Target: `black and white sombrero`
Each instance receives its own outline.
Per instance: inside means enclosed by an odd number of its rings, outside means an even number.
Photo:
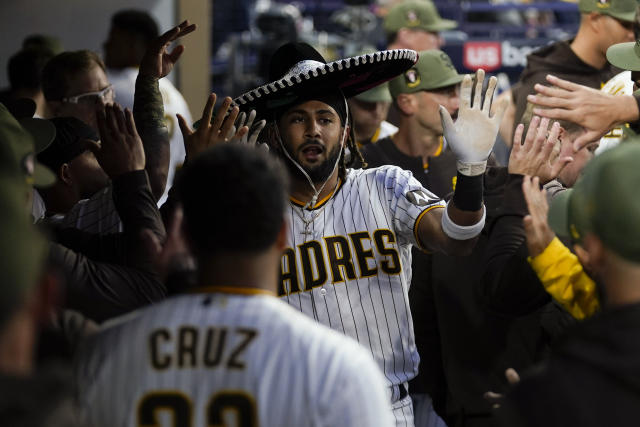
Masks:
[[[307,98],[310,94],[322,94],[339,88],[347,99],[389,80],[407,70],[418,61],[417,51],[406,49],[386,50],[342,59],[327,63],[319,52],[306,43],[287,43],[278,49],[272,57],[269,75],[271,82],[238,96],[232,101],[243,111],[256,110],[258,119],[269,118],[269,111],[293,104],[299,99]]]

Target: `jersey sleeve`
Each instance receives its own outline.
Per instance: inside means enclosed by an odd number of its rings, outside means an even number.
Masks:
[[[378,187],[382,186],[388,203],[392,221],[400,244],[418,244],[417,233],[418,224],[426,213],[434,209],[447,207],[445,202],[435,194],[424,188],[418,180],[414,178],[411,172],[392,166],[388,166],[379,169],[376,176]]]
[[[577,258],[556,236],[543,252],[534,257],[529,257],[528,261],[546,290],[554,298],[576,319],[582,320],[593,315],[600,309],[600,305],[596,290],[595,282],[586,274]]]

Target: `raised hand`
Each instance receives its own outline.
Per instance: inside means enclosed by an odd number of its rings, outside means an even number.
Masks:
[[[189,24],[188,20],[185,21],[161,35],[153,41],[142,59],[139,71],[140,75],[152,77],[159,79],[169,74],[180,57],[184,50],[184,46],[180,45],[176,46],[169,53],[168,49],[170,44],[179,38],[193,32],[196,28],[196,24]]]
[[[458,171],[464,175],[473,176],[482,174],[486,168],[486,161],[493,147],[502,117],[507,105],[507,99],[502,100],[493,116],[489,115],[497,81],[496,77],[491,76],[482,105],[481,100],[482,90],[485,74],[483,70],[479,69],[476,74],[476,88],[473,103],[471,99],[472,87],[472,80],[470,75],[466,75],[463,80],[461,86],[460,106],[455,124],[446,109],[440,105],[440,113],[445,137],[456,156],[457,160]]]
[[[614,127],[623,123],[637,121],[640,117],[637,103],[632,96],[616,96],[585,86],[574,83],[548,74],[546,78],[554,87],[537,84],[534,87],[538,95],[528,95],[527,100],[532,103],[546,108],[533,108],[534,114],[553,119],[570,121],[578,124],[585,128],[586,132],[574,140],[574,151],[578,151],[590,143],[602,137]]]
[[[537,176],[542,184],[546,183],[557,177],[564,167],[574,159],[570,157],[558,157],[561,148],[560,135],[561,129],[558,122],[554,122],[549,132],[548,128],[549,119],[545,118],[541,119],[535,115],[531,121],[523,144],[522,137],[524,125],[520,124],[516,127],[508,167],[509,173],[514,174]]]
[[[256,146],[258,136],[265,126],[266,124],[266,120],[261,120],[254,125],[254,121],[256,116],[256,111],[252,109],[248,115],[244,112],[240,113],[236,122],[236,124],[230,133],[233,133],[231,141],[246,144],[252,147]],[[247,132],[245,133],[239,138],[236,135],[235,128],[242,130],[243,126],[247,128]],[[268,144],[260,144],[260,146],[268,150]]]
[[[247,131],[248,133],[248,129],[245,125],[236,132],[235,130],[234,123],[239,113],[239,107],[232,107],[227,117],[227,112],[229,111],[232,101],[231,97],[226,97],[212,120],[214,106],[217,98],[216,94],[212,93],[209,97],[203,111],[203,113],[196,130],[192,130],[184,117],[178,114],[177,116],[179,124],[184,140],[186,156],[186,160],[192,159],[208,148],[222,142],[227,142],[233,138],[242,138]]]
[[[103,111],[96,111],[97,124],[101,139],[101,145],[91,148],[104,171],[112,180],[123,173],[145,169],[145,154],[142,141],[137,131],[132,112],[128,108],[123,112],[118,104],[106,105]]]
[[[525,176],[523,180],[522,187],[529,213],[523,219],[527,245],[530,257],[534,257],[542,253],[551,242],[555,236],[554,232],[549,227],[547,219],[549,208],[545,190],[540,188],[538,177]]]

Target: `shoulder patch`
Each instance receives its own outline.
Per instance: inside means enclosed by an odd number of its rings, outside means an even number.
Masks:
[[[438,202],[441,200],[438,198],[430,198],[428,194],[421,189],[417,189],[409,192],[406,195],[407,200],[414,205],[419,207],[424,206],[428,206]]]

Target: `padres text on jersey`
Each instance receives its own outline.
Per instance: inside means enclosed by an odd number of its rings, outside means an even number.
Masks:
[[[293,201],[288,213],[288,245],[282,257],[279,292],[282,298],[292,306],[323,324],[352,337],[372,352],[389,384],[400,384],[414,377],[417,372],[419,357],[416,350],[408,298],[408,291],[411,279],[411,246],[416,243],[415,229],[422,215],[434,208],[443,208],[445,204],[442,200],[422,187],[410,173],[394,166],[364,170],[348,170],[346,178],[332,195],[323,200],[312,210],[303,211],[301,205]]]

